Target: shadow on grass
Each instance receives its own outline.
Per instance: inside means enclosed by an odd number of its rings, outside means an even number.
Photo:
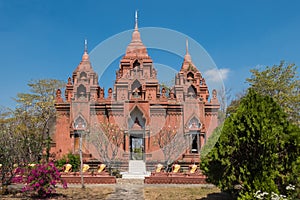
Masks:
[[[218,193],[212,193],[207,195],[207,197],[204,197],[196,200],[231,200],[233,199],[229,194],[222,192]]]

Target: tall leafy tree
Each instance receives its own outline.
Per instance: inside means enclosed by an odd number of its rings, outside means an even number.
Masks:
[[[223,126],[223,124],[222,124],[215,129],[214,130],[211,136],[210,136],[205,144],[201,150],[200,154],[200,158],[205,158],[207,154],[211,151],[217,142],[222,132]]]
[[[58,80],[52,79],[42,79],[40,80],[33,80],[28,83],[28,85],[30,88],[30,93],[21,93],[17,94],[17,98],[15,99],[18,104],[17,108],[13,111],[14,125],[14,132],[22,136],[24,142],[23,147],[28,153],[27,157],[29,162],[33,162],[41,159],[42,150],[46,147],[47,157],[49,157],[50,143],[49,129],[53,126],[54,119],[55,115],[55,98],[56,90],[65,86],[64,82]]]
[[[54,116],[55,111],[55,107],[54,106],[55,100],[56,90],[64,87],[65,83],[62,81],[54,79],[41,79],[39,80],[33,80],[28,83],[28,85],[30,89],[30,93],[18,93],[17,96],[16,101],[19,105],[18,108],[29,111],[34,115],[39,117],[41,120],[46,121],[50,118]]]
[[[0,110],[0,178],[2,187],[2,193],[6,193],[6,186],[11,183],[12,179],[15,175],[15,170],[17,166],[23,165],[27,158],[27,153],[22,147],[25,141],[22,140],[22,136],[16,132],[16,128],[14,119],[11,112],[3,109],[4,110]]]
[[[2,187],[2,191],[0,190],[1,194],[5,192],[3,187],[11,180],[12,176],[7,178],[6,174],[10,174],[11,170],[13,167],[13,162],[10,160],[15,160],[15,158],[13,158],[14,154],[14,153],[10,152],[14,150],[12,143],[12,140],[10,140],[9,132],[10,128],[9,119],[8,121],[7,117],[9,114],[4,108],[1,108],[0,111],[0,178]],[[10,157],[7,160],[6,157]],[[8,156],[12,155],[12,157]]]
[[[284,194],[286,193],[285,187],[289,184],[295,185],[299,188],[300,181],[298,177],[299,173],[300,141],[300,131],[299,127],[289,122],[285,113],[277,103],[269,96],[263,96],[250,89],[247,95],[241,99],[241,101],[235,112],[231,113],[224,123],[220,138],[214,147],[205,158],[202,158],[201,168],[208,177],[208,181],[212,182],[223,190],[237,195],[242,199],[254,199],[254,193],[259,190],[270,193],[272,192]]]
[[[262,70],[254,69],[250,70],[252,74],[251,78],[246,79],[253,89],[259,93],[263,95],[267,95],[272,97],[284,110],[288,114],[291,121],[299,125],[300,123],[300,82],[299,77],[297,74],[297,67],[293,64],[288,64],[283,61],[278,65],[275,65],[270,67],[268,66]]]
[[[43,150],[50,150],[50,139],[48,130],[52,124],[51,123],[55,115],[55,108],[54,106],[56,89],[64,87],[64,82],[52,79],[44,79],[42,80],[38,80],[30,81],[28,85],[30,88],[30,93],[18,93],[16,100],[18,104],[17,107],[13,110],[8,111],[1,108],[0,113],[0,176],[2,185],[9,185],[13,176],[14,178],[16,166],[22,166],[32,163],[38,162],[42,157]]]
[[[231,94],[231,90],[232,89],[223,87],[219,90],[218,91],[218,98],[220,106],[220,109],[218,111],[218,119],[219,123],[217,124],[222,124],[224,121],[226,117],[226,111],[228,107],[227,103],[228,101],[229,103],[232,98]]]

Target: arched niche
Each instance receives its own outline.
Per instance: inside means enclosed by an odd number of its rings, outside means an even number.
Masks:
[[[143,112],[137,107],[136,107],[130,112],[130,116],[128,126],[131,129],[135,129],[133,128],[139,129],[137,128],[144,129],[145,127],[145,125],[146,121],[144,117],[143,116]]]
[[[142,86],[140,82],[136,79],[132,84],[131,87],[132,94],[133,98],[137,98],[141,97],[142,90]]]
[[[87,77],[87,73],[85,72],[81,72],[80,75],[80,79],[86,79]]]
[[[86,98],[86,89],[84,85],[83,87],[82,83],[77,89],[77,97],[80,98]]]
[[[140,67],[140,62],[139,64],[138,60],[135,60],[133,64],[133,68],[135,69],[139,69]]]
[[[188,125],[189,129],[199,129],[201,126],[200,120],[195,116],[194,116],[189,120]]]
[[[74,129],[80,129],[78,130],[82,129],[85,129],[87,126],[86,120],[81,116],[79,116],[75,119],[74,124]]]
[[[196,88],[192,85],[188,88],[187,93],[188,97],[195,98],[197,97],[197,92]]]
[[[187,74],[187,79],[189,82],[193,80],[194,78],[194,73],[190,72]]]

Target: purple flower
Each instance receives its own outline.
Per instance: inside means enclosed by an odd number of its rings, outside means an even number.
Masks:
[[[57,168],[55,167],[54,163],[47,163],[49,164],[43,163],[45,164],[39,164],[37,165],[33,168],[27,168],[27,170],[22,169],[24,168],[19,168],[16,170],[20,175],[16,176],[13,180],[15,182],[26,182],[26,186],[22,189],[22,192],[31,191],[36,191],[39,196],[44,197],[45,197],[54,192],[55,192],[54,186],[58,183],[56,182],[61,182],[63,184],[63,188],[67,188],[67,184],[61,179],[61,175]]]

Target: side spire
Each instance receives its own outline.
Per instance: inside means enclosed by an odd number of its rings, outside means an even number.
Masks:
[[[84,41],[84,52],[86,52],[87,54],[88,50],[88,43],[86,38]]]
[[[93,71],[89,58],[88,49],[88,42],[86,38],[84,41],[84,51],[82,57],[82,59],[80,63],[77,67],[73,73],[74,74],[75,72],[75,74],[79,71],[83,71],[87,72],[89,71]]]
[[[88,49],[88,43],[86,38],[84,41],[84,53],[82,57],[82,61],[88,61],[89,60]]]

